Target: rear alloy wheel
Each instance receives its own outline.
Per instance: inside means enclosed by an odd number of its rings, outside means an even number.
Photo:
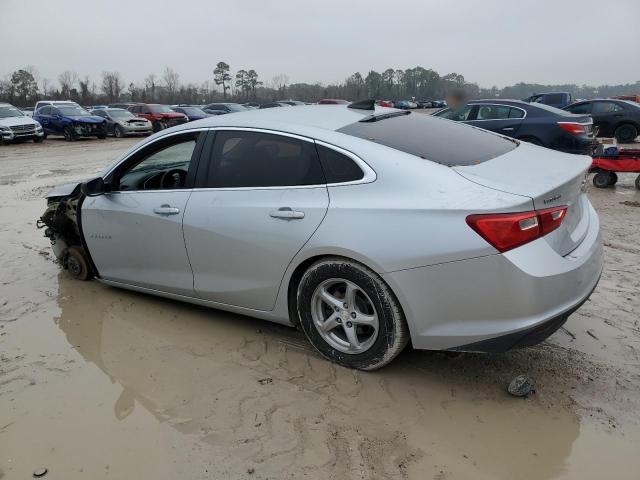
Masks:
[[[607,188],[615,185],[617,181],[617,175],[615,172],[605,171],[597,172],[593,178],[593,183],[595,187],[600,188]]]
[[[639,174],[636,178],[635,183],[636,189],[640,190],[640,176]]]
[[[114,136],[117,138],[123,138],[124,136],[124,132],[121,126],[120,125],[116,125],[114,129]]]
[[[632,143],[638,135],[638,131],[634,125],[628,124],[624,124],[617,127],[614,133],[614,137],[615,137],[618,143]]]
[[[77,135],[76,134],[70,126],[66,126],[63,130],[64,137],[66,141],[73,141],[77,139]]]
[[[409,340],[408,328],[397,299],[386,284],[375,272],[354,261],[336,257],[322,260],[312,265],[304,274],[297,289],[297,309],[302,329],[313,346],[325,357],[346,367],[364,370],[374,370],[387,364],[401,352]]]

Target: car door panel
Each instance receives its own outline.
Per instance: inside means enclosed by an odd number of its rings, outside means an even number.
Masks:
[[[193,266],[195,290],[201,298],[220,303],[265,311],[273,308],[281,281],[289,263],[317,229],[326,214],[329,201],[326,186],[311,188],[238,189],[206,189],[194,191],[188,203],[184,219],[184,236],[188,254]]]
[[[184,245],[182,230],[182,218],[191,190],[115,192],[93,197],[87,197],[82,206],[82,229],[88,249],[101,277],[108,280],[185,295],[193,296],[193,277]],[[173,208],[177,213],[159,213],[163,209]]]

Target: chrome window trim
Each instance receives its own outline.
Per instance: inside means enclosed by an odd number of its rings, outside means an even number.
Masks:
[[[222,126],[218,127],[210,127],[209,130],[214,131],[243,131],[261,133],[284,136],[315,144],[319,144],[332,149],[347,156],[355,162],[363,170],[364,174],[363,178],[355,181],[334,183],[326,183],[307,185],[277,186],[267,187],[268,186],[250,187],[208,187],[194,188],[193,192],[208,191],[240,191],[263,190],[283,190],[298,189],[325,188],[331,186],[341,186],[370,183],[376,180],[377,176],[374,170],[365,162],[356,155],[349,151],[331,144],[312,138],[279,130],[251,127],[243,127]]]

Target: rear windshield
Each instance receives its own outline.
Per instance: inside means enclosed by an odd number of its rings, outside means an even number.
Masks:
[[[516,148],[517,142],[468,125],[424,114],[412,113],[378,120],[373,122],[357,122],[341,128],[339,132],[375,142],[437,163],[449,166],[464,166],[478,164],[502,155]]]

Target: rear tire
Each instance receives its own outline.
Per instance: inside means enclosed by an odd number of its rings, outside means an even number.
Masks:
[[[632,143],[638,135],[638,130],[634,125],[628,124],[624,124],[617,127],[614,133],[614,137],[615,137],[618,143]]]
[[[617,175],[613,172],[607,171],[601,171],[596,173],[593,179],[593,185],[598,188],[607,188],[612,186],[616,184],[617,179]]]
[[[386,284],[374,271],[354,261],[338,257],[331,257],[316,262],[304,273],[297,288],[296,307],[302,329],[312,345],[326,358],[346,367],[363,370],[375,370],[387,364],[401,352],[409,341],[409,330],[401,308],[394,294]]]
[[[88,263],[88,261],[81,247],[69,247],[64,262],[66,268],[74,279],[85,281],[90,279],[92,275]]]
[[[640,190],[640,175],[638,175],[635,180],[635,183],[636,189]]]

